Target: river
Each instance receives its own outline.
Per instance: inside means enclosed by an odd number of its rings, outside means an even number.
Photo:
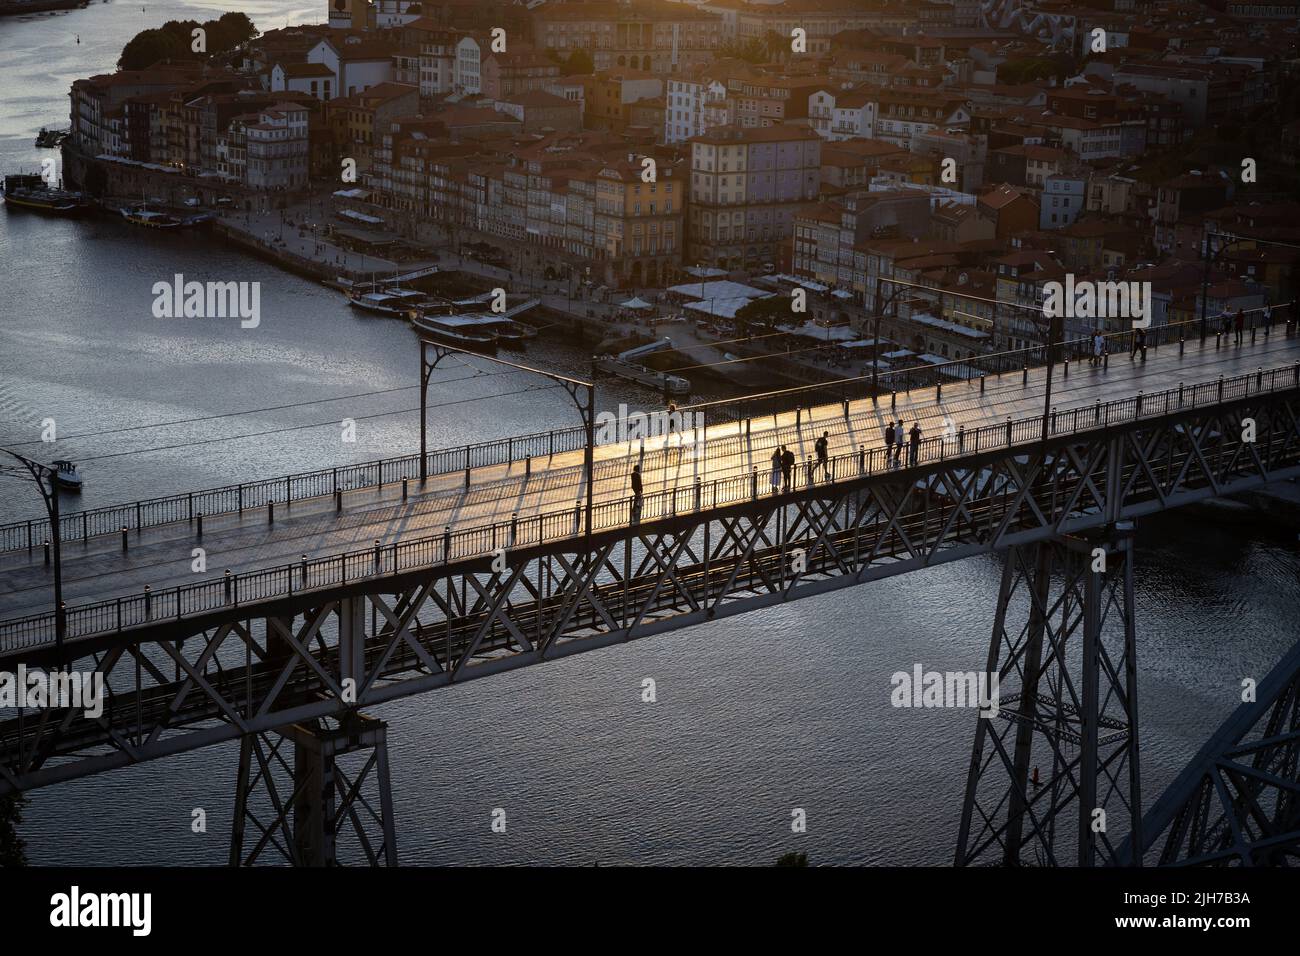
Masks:
[[[889,675],[920,662],[929,670],[983,669],[999,572],[994,559],[974,559],[641,641],[375,708],[388,721],[400,858],[405,863],[519,863],[766,864],[792,849],[821,864],[946,864],[951,858],[975,717],[969,711],[893,709]],[[417,355],[405,326],[351,312],[338,294],[199,236],[157,237],[105,219],[70,222],[0,213],[0,443],[36,442],[43,419],[55,419],[61,453],[82,463],[87,507],[416,450]],[[1228,508],[1177,514],[1141,524],[1137,582],[1145,797],[1149,804],[1236,703],[1242,676],[1261,677],[1300,631],[1300,555],[1295,532]],[[33,863],[222,864],[226,856],[238,748],[231,744],[33,792],[22,829]],[[51,17],[1,21],[0,169],[34,168],[49,153],[31,146],[37,128],[67,125],[67,87],[75,77],[108,71],[131,34],[169,19],[243,10],[262,28],[284,25],[285,10],[275,3],[133,5],[119,1]],[[435,376],[431,447],[574,424],[574,412],[562,391],[521,391],[547,383],[517,374],[485,376],[461,365]],[[162,320],[151,315],[152,285],[175,275],[262,283],[262,324],[243,330],[237,320]],[[559,370],[585,371],[585,355],[561,341],[531,344],[528,360]],[[34,488],[0,482],[0,523],[40,511]],[[654,402],[653,395],[602,387],[599,406]],[[355,446],[338,442],[338,422],[347,416],[359,422]],[[320,4],[289,11],[289,23],[316,19]],[[791,833],[792,809],[807,811],[808,833]],[[656,680],[658,702],[641,703],[641,681]],[[190,828],[194,808],[207,811],[206,833]],[[490,829],[495,807],[507,812],[506,833]]]

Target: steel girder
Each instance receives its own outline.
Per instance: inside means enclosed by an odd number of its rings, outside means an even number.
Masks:
[[[1125,834],[1140,828],[1140,786],[1131,528],[1119,527],[1110,534],[1062,538],[1007,549],[986,669],[998,673],[1001,693],[997,715],[978,718],[963,805],[955,862],[960,866],[984,863],[1088,866],[1113,860],[1119,841],[1111,835],[1118,822]]]
[[[488,555],[389,575],[68,643],[71,667],[102,672],[110,695],[101,717],[50,708],[0,714],[0,792],[24,790],[308,721],[345,717],[356,709],[530,664],[978,554],[1080,532],[1209,497],[1242,491],[1300,473],[1300,393],[1291,391],[1050,440],[1031,449],[993,450],[876,476],[836,480],[775,496],[755,494],[751,500],[506,552],[503,566]],[[54,665],[53,648],[46,646],[0,654],[0,670]],[[1256,442],[1242,443],[1242,419],[1256,419]]]
[[[1293,866],[1300,862],[1300,646],[1297,642],[1257,686],[1254,700],[1243,702],[1210,739],[1144,818],[1142,838],[1127,840],[1119,855],[1119,863],[1133,864],[1133,846],[1141,847],[1138,862],[1159,846],[1157,861],[1165,866]]]
[[[296,866],[330,866],[340,864],[340,839],[350,834],[355,839],[363,861],[371,866],[397,866],[395,826],[391,795],[385,723],[354,712],[340,721],[315,721],[278,728],[276,732],[248,734],[242,737],[230,850],[231,866],[254,865],[266,850],[273,850],[283,861]],[[346,769],[342,757],[359,752],[365,755],[356,768]],[[258,794],[264,795],[269,806],[263,809],[255,805]],[[251,824],[251,848],[245,849],[245,836]],[[293,751],[292,764],[283,751],[291,746]],[[259,812],[269,819],[262,823]]]

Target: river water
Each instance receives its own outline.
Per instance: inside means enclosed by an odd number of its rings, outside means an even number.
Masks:
[[[804,850],[813,863],[946,864],[951,857],[975,718],[969,711],[893,709],[889,676],[918,662],[936,671],[983,669],[999,571],[994,559],[975,559],[642,641],[376,708],[388,721],[400,858],[407,863],[769,863],[786,850]],[[199,236],[157,237],[101,218],[75,223],[10,212],[0,215],[0,444],[36,442],[44,419],[55,419],[61,454],[79,460],[88,483],[80,505],[91,506],[405,453],[416,450],[416,357],[410,332],[399,323],[360,317],[334,293]],[[1300,631],[1300,554],[1294,534],[1241,510],[1201,509],[1143,523],[1139,537],[1137,585],[1145,795],[1149,804],[1235,705],[1241,676],[1261,677]],[[22,827],[33,863],[222,863],[226,854],[238,747],[222,746],[34,792]],[[7,173],[52,154],[31,146],[38,127],[66,125],[67,87],[78,76],[107,71],[132,33],[174,17],[215,17],[221,10],[185,3],[133,5],[118,1],[54,17],[0,21],[0,165]],[[430,437],[432,448],[574,424],[567,397],[524,375],[484,375],[461,365],[437,374]],[[179,273],[188,278],[262,282],[261,325],[243,330],[237,320],[161,320],[151,316],[152,285]],[[531,344],[528,360],[560,370],[585,371],[585,355],[561,341]],[[32,488],[5,481],[0,484],[0,523],[39,512]],[[238,3],[261,28],[283,25],[286,11],[274,3]],[[600,394],[600,407],[655,403],[649,394],[611,387]],[[355,446],[338,442],[338,422],[347,416],[359,422]],[[792,809],[807,811],[807,833],[791,833]],[[641,681],[656,680],[658,702],[641,702]],[[291,23],[319,16],[315,5],[287,12]],[[193,809],[207,811],[207,833],[191,831]],[[495,808],[506,810],[506,833],[490,829]]]

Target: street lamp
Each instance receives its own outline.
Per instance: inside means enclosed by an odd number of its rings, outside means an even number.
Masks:
[[[0,450],[14,458],[26,468],[42,494],[51,527],[51,542],[53,551],[56,646],[57,659],[61,664],[63,657],[63,649],[66,636],[66,611],[62,597],[59,501],[55,477],[55,469],[5,448]]]
[[[1044,313],[1047,325],[1046,344],[1046,374],[1045,397],[1042,425],[1042,439],[1046,441],[1049,435],[1049,428],[1053,374],[1057,344],[1063,339],[1063,314],[1049,314],[1045,308]]]

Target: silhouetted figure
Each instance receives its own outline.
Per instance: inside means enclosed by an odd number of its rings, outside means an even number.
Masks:
[[[783,481],[785,487],[788,492],[792,487],[792,474],[795,461],[795,454],[787,447],[782,445],[781,466]]]
[[[639,512],[641,506],[643,494],[643,482],[639,464],[634,466],[631,476],[631,484],[634,498],[633,509]]]
[[[1243,344],[1244,324],[1245,322],[1243,309],[1239,308],[1234,319],[1235,337],[1235,343],[1238,347]]]
[[[918,422],[914,423],[908,434],[910,439],[909,460],[909,464],[914,466],[918,463],[919,453],[919,447],[921,436],[921,429]]]
[[[781,483],[783,467],[781,449],[774,449],[771,460],[770,482],[773,495],[779,491]]]
[[[815,449],[818,463],[828,480],[830,477],[830,470],[828,456],[828,442],[829,432],[825,431],[815,444]]]

